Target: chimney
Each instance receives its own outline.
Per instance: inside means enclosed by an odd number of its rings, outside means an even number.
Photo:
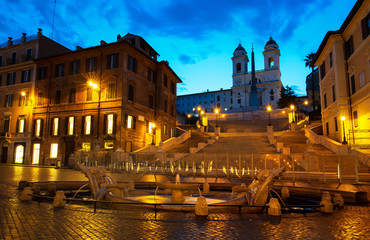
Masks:
[[[21,42],[24,43],[26,42],[26,33],[22,33],[23,37],[22,35]]]
[[[76,47],[76,51],[84,49],[82,47],[77,45]]]
[[[13,45],[12,37],[8,37],[7,46],[8,47]]]
[[[120,34],[118,34],[117,37],[117,41],[118,41],[122,38]]]
[[[220,88],[220,91],[223,91],[223,88]]]
[[[42,35],[42,29],[40,28],[38,28],[37,39],[41,39],[40,38]]]
[[[106,45],[107,43],[103,40],[101,40],[100,43],[100,45]]]

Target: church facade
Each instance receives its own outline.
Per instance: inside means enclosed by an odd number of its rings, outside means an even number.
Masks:
[[[177,96],[177,112],[181,114],[192,114],[193,110],[199,106],[207,112],[212,112],[215,107],[230,111],[242,111],[257,110],[268,105],[276,106],[280,96],[280,92],[282,85],[280,78],[281,77],[280,66],[280,50],[278,44],[270,37],[265,46],[263,51],[264,59],[264,69],[255,71],[254,52],[253,47],[251,54],[251,67],[249,72],[249,58],[247,52],[241,44],[236,48],[231,59],[233,72],[232,79],[233,80],[231,89],[222,90],[214,92],[208,92]],[[212,94],[212,101],[209,101],[208,96]]]
[[[280,79],[281,75],[280,68],[280,52],[279,47],[275,41],[270,37],[269,41],[265,45],[263,53],[264,57],[264,69],[255,71],[254,62],[254,52],[252,48],[252,56],[251,71],[248,71],[248,67],[249,59],[246,51],[241,44],[234,51],[232,59],[233,69],[233,85],[231,89],[233,99],[230,108],[233,109],[242,109],[251,110],[268,105],[276,105],[280,97],[280,91],[282,84]]]

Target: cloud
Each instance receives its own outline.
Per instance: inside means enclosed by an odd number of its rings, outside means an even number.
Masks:
[[[179,57],[179,61],[184,64],[195,64],[196,62],[194,59],[187,55],[181,54]]]

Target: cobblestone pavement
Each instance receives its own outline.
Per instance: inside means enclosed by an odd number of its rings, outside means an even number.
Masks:
[[[264,214],[210,214],[206,220],[197,218],[191,213],[176,213],[162,212],[158,213],[156,221],[153,210],[141,210],[137,211],[130,209],[124,211],[98,209],[96,214],[90,206],[68,205],[63,209],[54,209],[50,203],[25,203],[19,201],[20,192],[17,188],[19,180],[37,181],[44,180],[85,180],[83,175],[77,171],[62,169],[10,166],[0,165],[0,239],[219,239],[223,238],[232,239],[369,239],[370,229],[370,206],[346,206],[344,210],[338,211],[330,215],[326,215],[319,213],[304,215],[298,214],[285,214],[281,217],[271,217]]]

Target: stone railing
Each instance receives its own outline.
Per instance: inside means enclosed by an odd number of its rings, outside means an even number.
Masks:
[[[189,131],[185,131],[183,134],[178,137],[174,137],[167,140],[162,143],[164,144],[160,144],[162,150],[163,150],[167,149],[173,146],[181,143],[185,141],[191,137],[191,132]]]

